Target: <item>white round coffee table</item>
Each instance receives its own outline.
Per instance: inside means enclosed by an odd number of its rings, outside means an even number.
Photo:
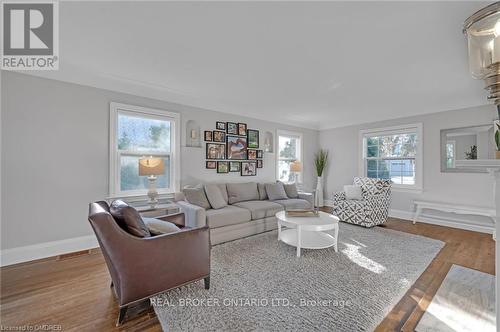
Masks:
[[[300,257],[301,252],[301,248],[312,249],[321,249],[333,246],[335,251],[338,252],[338,247],[337,245],[339,229],[339,218],[330,214],[319,211],[319,217],[303,217],[287,216],[284,210],[275,214],[278,222],[278,240],[297,248],[297,257]],[[324,232],[333,230],[333,235]],[[282,227],[288,228],[282,231]]]

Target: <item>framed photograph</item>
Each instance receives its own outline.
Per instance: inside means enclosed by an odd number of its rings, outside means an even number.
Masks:
[[[226,139],[225,135],[226,136],[224,131],[213,131],[213,141],[216,142],[225,143]]]
[[[247,159],[247,137],[231,136],[226,136],[227,145],[227,158],[222,159],[243,160]]]
[[[248,160],[256,160],[257,158],[257,150],[253,150],[249,149],[247,151]]]
[[[229,171],[229,166],[228,161],[217,161],[217,173],[228,173]]]
[[[228,135],[238,135],[238,124],[236,123],[231,122],[227,122],[226,125],[226,131]]]
[[[211,142],[212,140],[212,131],[204,131],[204,140],[207,141]]]
[[[229,172],[240,172],[241,166],[240,162],[238,161],[230,161],[229,164]]]
[[[246,136],[247,134],[247,124],[243,123],[238,123],[238,135],[242,136]]]
[[[214,169],[218,168],[216,166],[216,161],[206,161],[206,169]]]
[[[263,168],[263,160],[257,160],[257,168]]]
[[[257,157],[258,159],[262,159],[263,157],[263,150],[257,150]]]
[[[244,161],[242,162],[241,163],[241,176],[255,176],[256,174],[256,162]]]
[[[213,143],[206,143],[206,159],[226,159],[226,148],[225,150],[226,145],[225,144]]]
[[[248,148],[259,148],[259,131],[257,130],[248,129],[247,132]]]
[[[216,128],[217,130],[221,130],[225,131],[226,129],[226,124],[225,122],[221,122],[217,121],[216,124]]]

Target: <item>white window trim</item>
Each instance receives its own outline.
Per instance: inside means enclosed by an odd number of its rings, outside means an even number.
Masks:
[[[358,174],[363,177],[366,176],[365,157],[365,137],[379,134],[382,135],[402,133],[412,130],[417,133],[417,153],[415,157],[415,185],[392,184],[392,188],[397,191],[423,192],[423,188],[423,133],[423,123],[414,123],[410,124],[381,128],[367,129],[360,130],[359,135],[359,155]]]
[[[120,174],[118,168],[120,154],[116,148],[117,144],[117,125],[119,113],[127,113],[133,115],[141,115],[147,117],[158,119],[167,119],[172,122],[172,126],[174,135],[171,136],[170,169],[171,188],[159,188],[158,193],[163,196],[170,196],[179,191],[181,171],[180,164],[180,114],[178,113],[126,104],[110,102],[110,120],[109,143],[109,194],[110,198],[132,197],[142,197],[147,195],[147,189],[143,190],[129,191],[119,191]],[[151,155],[163,155],[154,153]]]
[[[279,146],[279,137],[282,136],[297,137],[300,141],[298,155],[298,159],[295,159],[301,162],[303,167],[302,172],[299,172],[298,183],[302,183],[303,175],[304,171],[303,154],[303,133],[299,132],[284,130],[279,130],[279,128],[276,132],[276,141],[275,145],[276,157],[275,174],[276,180],[279,180],[279,162],[280,158],[279,153],[280,153]]]

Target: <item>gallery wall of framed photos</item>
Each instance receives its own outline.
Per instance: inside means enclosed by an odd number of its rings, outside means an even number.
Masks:
[[[225,122],[217,121],[215,130],[208,131],[204,131],[204,139],[206,143],[206,168],[216,170],[219,174],[235,172],[239,172],[241,176],[256,176],[258,168],[263,168],[263,150],[259,149],[259,130],[248,129],[246,123]]]

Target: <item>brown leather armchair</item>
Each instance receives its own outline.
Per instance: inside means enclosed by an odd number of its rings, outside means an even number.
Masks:
[[[95,233],[112,279],[112,283],[120,309],[117,324],[120,325],[124,319],[128,306],[141,301],[168,290],[176,288],[199,280],[204,279],[205,289],[209,289],[210,279],[210,243],[208,227],[192,228],[186,228],[174,233],[142,238],[127,233],[115,220],[110,213],[108,204],[102,201],[89,204],[89,221]]]

